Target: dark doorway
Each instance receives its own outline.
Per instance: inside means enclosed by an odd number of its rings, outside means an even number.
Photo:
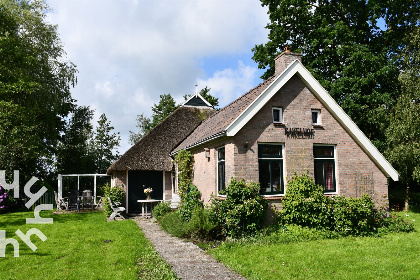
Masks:
[[[141,212],[141,204],[136,201],[146,199],[146,195],[144,193],[144,188],[152,188],[151,198],[156,199],[163,200],[163,175],[162,171],[128,171],[128,212],[134,212],[138,213]]]

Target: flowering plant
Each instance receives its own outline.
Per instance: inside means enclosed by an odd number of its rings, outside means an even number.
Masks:
[[[0,187],[0,210],[4,208],[5,208],[5,207],[4,203],[7,196],[6,190],[3,190],[1,186]]]
[[[153,190],[151,189],[153,188],[146,188],[145,190],[144,188],[144,192],[146,195],[150,195]]]

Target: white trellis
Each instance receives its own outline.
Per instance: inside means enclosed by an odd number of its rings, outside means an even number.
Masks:
[[[62,195],[62,191],[63,187],[62,178],[65,177],[77,177],[77,190],[80,191],[80,177],[94,177],[94,195],[93,193],[94,198],[94,202],[96,205],[96,197],[97,197],[96,193],[96,189],[97,177],[104,177],[106,176],[111,177],[110,175],[104,174],[58,174],[58,197],[59,199],[63,198]]]

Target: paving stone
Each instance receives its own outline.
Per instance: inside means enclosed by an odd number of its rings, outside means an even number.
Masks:
[[[187,242],[182,239],[171,236],[162,230],[160,228],[158,224],[152,220],[146,219],[139,217],[133,217],[138,226],[140,227],[145,235],[152,243],[154,245],[155,249],[161,256],[172,268],[175,273],[180,279],[187,280],[197,280],[201,279],[206,280],[247,280],[245,278],[229,269],[229,268],[222,264],[206,253],[200,248],[191,242]]]

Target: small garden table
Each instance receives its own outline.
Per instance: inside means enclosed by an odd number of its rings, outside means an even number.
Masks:
[[[149,200],[137,200],[137,202],[142,203],[142,217],[146,217],[147,215],[148,208],[147,204],[151,203],[150,204],[151,216],[152,218],[153,203],[157,203],[163,201],[161,200],[151,199]]]

